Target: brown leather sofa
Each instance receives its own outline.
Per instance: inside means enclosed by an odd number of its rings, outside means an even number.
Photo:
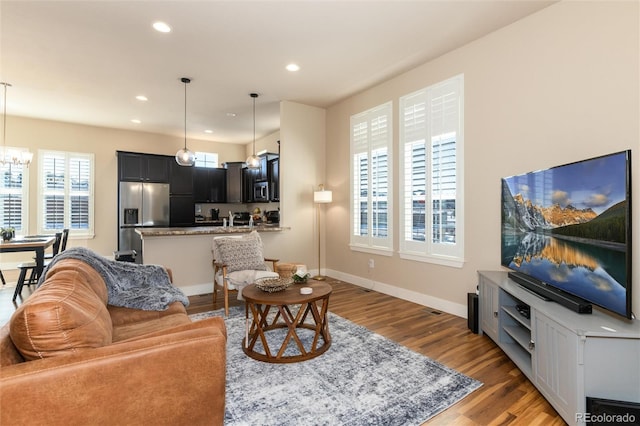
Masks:
[[[222,318],[212,318],[192,323],[182,303],[174,301],[166,311],[145,311],[107,305],[107,289],[101,276],[86,263],[75,259],[65,259],[48,269],[44,284],[20,306],[9,321],[0,331],[0,424],[5,425],[152,425],[223,425],[225,406],[226,329]]]

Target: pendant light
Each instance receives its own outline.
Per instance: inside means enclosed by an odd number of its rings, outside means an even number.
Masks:
[[[179,150],[176,154],[175,158],[178,165],[183,166],[189,167],[194,165],[195,161],[195,154],[187,148],[187,126],[186,122],[187,118],[187,85],[191,80],[188,78],[183,77],[180,82],[184,83],[184,132],[184,148]]]
[[[252,169],[256,169],[260,168],[260,158],[256,154],[256,148],[255,125],[255,119],[256,115],[255,110],[256,99],[259,95],[256,93],[251,93],[250,95],[253,99],[253,154],[246,159],[246,164],[248,168]]]
[[[28,167],[33,158],[33,154],[26,149],[14,149],[8,150],[6,146],[6,115],[7,117],[6,108],[7,105],[6,100],[7,88],[13,86],[9,83],[5,82],[0,82],[0,85],[4,86],[3,93],[3,144],[0,150],[0,164],[11,163],[15,165],[23,165]]]

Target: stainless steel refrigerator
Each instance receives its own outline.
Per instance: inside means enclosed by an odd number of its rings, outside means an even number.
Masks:
[[[169,184],[159,183],[120,182],[119,193],[119,232],[118,251],[136,250],[136,263],[142,263],[142,244],[141,237],[135,232],[135,228],[148,227],[157,227],[170,226],[170,207]]]

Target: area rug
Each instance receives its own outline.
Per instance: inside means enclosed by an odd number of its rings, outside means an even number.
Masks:
[[[234,307],[226,321],[228,337],[227,346],[227,368],[225,425],[400,425],[419,425],[459,401],[483,384],[330,312],[329,325],[332,343],[328,351],[313,359],[302,362],[286,364],[271,364],[249,358],[242,350],[242,340],[245,334],[244,308]],[[191,315],[193,321],[215,316],[224,316],[223,310]],[[307,335],[302,333],[301,338],[304,342]]]

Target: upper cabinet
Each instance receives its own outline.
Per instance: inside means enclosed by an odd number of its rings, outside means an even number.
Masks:
[[[206,168],[194,167],[193,188],[194,198],[196,203],[222,203],[227,202],[227,170],[219,168]]]
[[[229,203],[240,203],[244,201],[243,192],[243,170],[244,162],[225,162],[224,166],[227,172],[226,193],[226,201]]]
[[[119,181],[141,181],[169,183],[169,157],[159,155],[124,152],[119,151],[118,155]]]
[[[170,163],[170,191],[171,195],[187,195],[193,193],[194,179],[194,173],[195,167],[186,167],[178,165],[175,161]]]
[[[274,158],[276,159],[269,160],[267,168],[268,172],[269,190],[269,197],[270,201],[277,202],[280,200],[279,193],[279,158]]]
[[[269,161],[274,159],[279,158],[279,155],[274,153],[266,153],[260,155],[260,167],[257,171],[255,177],[255,182],[268,181],[269,179]]]

